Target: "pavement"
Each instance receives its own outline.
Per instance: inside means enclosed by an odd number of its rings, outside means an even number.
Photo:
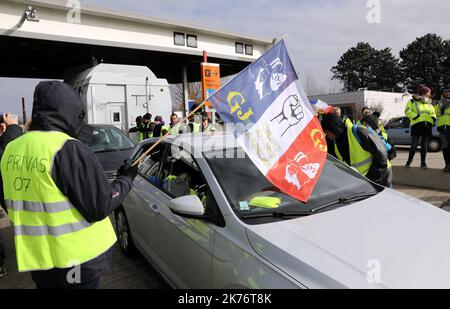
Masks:
[[[132,258],[125,256],[116,245],[112,269],[103,276],[101,284],[101,289],[166,289],[170,287],[160,276],[154,268],[138,253]],[[0,279],[0,289],[33,289],[34,285],[28,273],[18,273],[15,258],[13,235],[13,231],[9,224],[8,220],[5,218],[0,221],[0,226],[4,227],[2,230],[5,239],[7,255],[6,264],[8,275],[5,279]],[[444,202],[450,199],[450,191],[443,191],[407,186],[395,185],[394,189],[420,199],[436,206],[441,207]],[[450,212],[450,207],[446,207],[442,209]]]
[[[444,162],[441,152],[435,153],[428,153],[426,163],[427,161],[428,169],[420,169],[420,151],[418,151],[410,168],[404,166],[408,158],[409,148],[400,148],[398,152],[398,157],[392,161],[394,177],[394,184],[419,187],[445,191],[450,191],[450,173],[443,172]]]
[[[112,269],[103,276],[101,283],[101,289],[168,289],[169,285],[161,277],[153,267],[145,260],[143,256],[137,253],[131,258],[124,255],[116,243],[114,250],[113,264]],[[5,278],[0,279],[0,289],[34,289],[35,286],[29,273],[18,273],[17,268],[13,236],[13,231],[7,219],[1,219],[0,226],[5,226],[1,231],[4,235],[6,251],[6,266],[8,274]]]
[[[428,152],[427,157],[426,163],[430,169],[437,169],[442,170],[445,166],[443,157],[442,152],[432,153]],[[398,146],[398,155],[396,159],[391,163],[395,166],[403,166],[406,164],[409,154],[409,147]],[[417,151],[411,167],[420,167],[420,147],[418,151]]]

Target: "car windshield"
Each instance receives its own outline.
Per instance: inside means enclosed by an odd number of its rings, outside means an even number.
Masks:
[[[122,131],[117,128],[113,127],[95,127],[94,130],[92,139],[89,145],[88,145],[91,150],[96,153],[102,152],[106,152],[126,150],[133,149],[135,145]]]
[[[225,151],[212,151],[204,153],[206,159],[234,211],[242,218],[257,218],[259,214],[282,214],[286,217],[308,215],[330,210],[356,202],[377,194],[381,189],[367,180],[356,172],[333,157],[329,156],[325,167],[310,199],[306,204],[283,193],[270,183],[247,156],[238,158],[237,154],[241,152],[234,148],[234,158],[226,158],[227,154],[233,153],[233,149]]]

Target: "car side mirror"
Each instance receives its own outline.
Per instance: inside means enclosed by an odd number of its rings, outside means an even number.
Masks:
[[[200,217],[204,215],[204,208],[202,203],[200,199],[195,195],[189,195],[185,196],[171,200],[169,203],[169,208],[176,214],[193,217]]]

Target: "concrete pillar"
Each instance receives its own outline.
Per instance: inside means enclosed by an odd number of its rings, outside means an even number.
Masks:
[[[188,115],[189,111],[189,99],[188,84],[187,67],[185,66],[184,65],[182,69],[183,79],[183,98],[185,106],[185,111],[184,115],[185,117]]]

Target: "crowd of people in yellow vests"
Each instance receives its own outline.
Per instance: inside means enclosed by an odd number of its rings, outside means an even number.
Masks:
[[[171,135],[179,135],[185,133],[197,133],[201,132],[206,133],[212,132],[217,129],[211,124],[210,119],[207,114],[203,112],[199,112],[190,116],[188,119],[188,123],[181,123],[177,114],[173,113],[170,117],[170,122],[167,126],[161,116],[156,116],[153,122],[152,120],[152,116],[149,112],[143,116],[138,116],[136,119],[136,127],[130,128],[127,133],[136,133],[138,143],[144,140],[155,137],[162,137],[168,133]],[[191,108],[191,113],[199,106],[195,104]]]
[[[85,112],[79,95],[68,85],[57,81],[40,83],[35,90],[32,120],[26,134],[22,134],[22,129],[6,115],[2,117],[3,122],[0,126],[0,205],[6,209],[14,226],[18,270],[22,272],[30,272],[37,288],[98,288],[102,276],[111,266],[113,248],[116,238],[109,216],[121,203],[130,190],[139,168],[127,160],[120,168],[116,180],[109,182],[98,159],[83,142],[88,136],[88,125],[84,122]],[[356,123],[342,115],[338,107],[333,112],[320,116],[323,129],[327,137],[328,152],[369,179],[383,186],[392,187],[392,170],[390,161],[396,157],[396,148],[386,133],[377,113],[372,113],[368,108],[362,109],[362,119]],[[450,172],[450,85],[445,86],[440,101],[433,105],[431,88],[421,85],[406,106],[405,115],[410,119],[412,136],[411,154],[405,166],[411,165],[417,146],[422,142],[422,168],[426,168],[426,143],[436,122],[442,141],[446,172]],[[137,120],[137,126],[129,131],[138,133],[142,139],[193,132],[209,132],[214,130],[206,114],[199,114],[200,122],[193,115],[186,124],[180,122],[176,114],[172,114],[168,126],[159,115],[153,121],[150,113]],[[167,184],[179,181],[180,188],[198,196],[204,202],[206,198],[199,185],[193,186],[195,181],[180,168],[180,174],[167,178]],[[6,275],[2,235],[0,229],[0,278]],[[78,263],[81,274],[80,280],[74,280],[70,275],[74,259]],[[52,223],[51,228],[47,224],[49,219]]]
[[[335,107],[332,113],[327,114],[319,113],[323,129],[327,136],[328,152],[335,157],[351,166],[373,181],[384,186],[392,186],[392,170],[390,161],[396,158],[397,152],[395,145],[389,137],[380,118],[380,112],[373,112],[365,106],[361,112],[361,119],[356,123],[341,113],[340,107]],[[421,168],[427,169],[426,159],[429,139],[432,135],[433,128],[436,124],[442,141],[442,149],[445,165],[444,172],[450,172],[450,84],[444,87],[442,97],[433,105],[432,90],[425,85],[419,85],[416,92],[408,102],[405,108],[405,115],[410,121],[412,141],[408,159],[405,166],[411,167],[417,148],[421,144]]]

